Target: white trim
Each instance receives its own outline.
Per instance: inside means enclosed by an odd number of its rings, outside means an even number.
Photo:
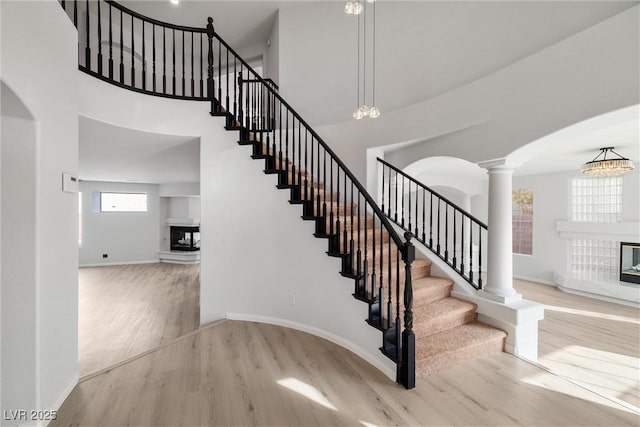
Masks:
[[[308,333],[330,341],[348,350],[362,358],[395,382],[396,380],[396,372],[392,369],[385,365],[379,360],[360,347],[348,341],[341,337],[327,331],[311,326],[285,319],[241,313],[226,313],[226,318],[230,320],[236,320],[256,322],[269,324],[286,327]]]
[[[124,265],[145,264],[160,263],[160,262],[159,258],[155,260],[135,261],[123,262],[115,262],[97,263],[83,264],[79,264],[79,267],[88,267],[111,266]]]
[[[546,280],[529,276],[514,274],[514,279],[517,279],[535,283],[551,286],[556,287],[556,284],[551,281]]]

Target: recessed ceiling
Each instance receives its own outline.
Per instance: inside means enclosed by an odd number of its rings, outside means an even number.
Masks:
[[[125,182],[152,183],[156,184],[171,183],[200,182],[200,143],[199,138],[158,134],[120,127],[80,116],[79,121],[79,179],[87,181]]]

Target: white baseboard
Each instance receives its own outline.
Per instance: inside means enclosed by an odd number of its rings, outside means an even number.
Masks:
[[[84,264],[80,264],[79,267],[89,267],[112,266],[124,265],[145,264],[158,263],[160,262],[159,258],[154,260],[133,261],[123,262],[114,262],[96,263]]]
[[[396,378],[396,372],[391,368],[387,366],[360,347],[348,341],[341,337],[321,329],[311,326],[284,319],[249,314],[235,313],[226,313],[226,318],[230,320],[238,320],[269,324],[286,327],[308,333],[330,341],[352,352],[365,360],[389,378],[395,382]]]
[[[513,277],[516,279],[522,280],[535,283],[551,286],[556,287],[556,284],[551,281],[533,277],[521,275],[514,275]]]

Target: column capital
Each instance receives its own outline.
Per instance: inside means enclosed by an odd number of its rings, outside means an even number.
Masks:
[[[500,158],[496,159],[482,161],[477,163],[480,167],[488,170],[489,171],[496,170],[511,171],[519,165],[513,162],[506,158]]]

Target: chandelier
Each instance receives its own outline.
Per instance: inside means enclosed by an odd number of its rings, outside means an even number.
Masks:
[[[359,120],[365,117],[376,118],[380,116],[380,110],[375,104],[375,93],[376,75],[375,77],[376,62],[375,58],[376,52],[375,44],[376,40],[375,36],[376,14],[375,0],[367,0],[367,3],[373,3],[373,27],[372,31],[373,35],[372,64],[372,72],[373,76],[372,89],[372,100],[373,106],[367,106],[367,82],[366,78],[367,74],[367,47],[366,43],[367,29],[366,25],[367,21],[366,10],[364,2],[359,0],[349,0],[345,7],[345,13],[349,14],[358,15],[357,24],[357,99],[356,108],[351,116],[355,119]],[[360,18],[361,13],[363,16],[363,31],[361,31]],[[363,81],[361,94],[360,75]],[[361,39],[361,33],[363,33],[362,42]],[[361,68],[361,56],[363,64]]]
[[[619,154],[613,151],[614,147],[605,147],[600,149],[600,152],[593,160],[586,163],[581,167],[581,172],[587,175],[599,177],[608,177],[621,175],[634,169],[634,165],[633,161],[623,157]],[[607,153],[612,153],[618,157],[611,158],[607,158]]]

